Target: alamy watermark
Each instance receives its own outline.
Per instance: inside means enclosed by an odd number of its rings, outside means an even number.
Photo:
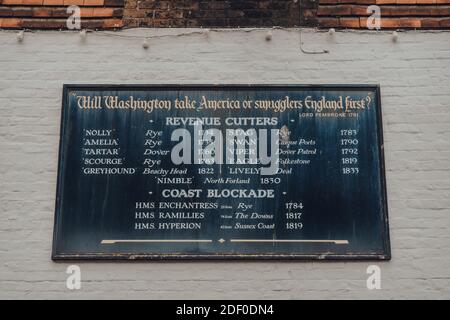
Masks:
[[[381,26],[381,9],[379,6],[375,5],[371,5],[367,7],[367,13],[371,14],[367,19],[367,28],[370,30],[377,29],[375,30],[380,30]]]
[[[77,290],[81,289],[81,268],[77,265],[71,265],[67,267],[66,272],[69,275],[66,280],[66,285],[67,289],[72,290]]]
[[[369,265],[366,270],[366,273],[370,275],[369,276],[366,281],[366,285],[369,290],[377,289],[377,290],[381,289],[381,270],[379,266],[375,265]]]
[[[66,12],[70,15],[66,21],[66,25],[69,30],[80,30],[81,28],[81,11],[80,7],[75,5],[72,5],[68,7]]]
[[[192,164],[192,159],[191,150],[193,150],[193,164],[238,164],[261,165],[261,175],[277,175],[279,166],[279,155],[278,151],[279,137],[279,129],[250,129],[246,130],[242,129],[227,129],[225,135],[225,158],[223,148],[224,143],[221,130],[212,128],[204,131],[201,121],[197,120],[194,125],[194,136],[192,140],[190,130],[183,128],[179,128],[173,131],[171,137],[171,141],[179,141],[179,143],[173,147],[171,154],[172,163],[176,165],[185,164]],[[194,145],[192,147],[192,141],[194,141]]]

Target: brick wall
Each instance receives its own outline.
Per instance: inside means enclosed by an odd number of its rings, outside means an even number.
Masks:
[[[81,7],[82,28],[95,29],[146,27],[268,27],[274,26],[289,27],[303,26],[327,28],[367,28],[367,6],[378,5],[381,9],[381,28],[440,29],[450,28],[450,0],[0,0],[0,29],[66,29],[67,10],[68,5],[77,5]]]
[[[71,14],[67,13],[67,8],[71,5],[76,5],[80,7],[81,11],[81,27],[87,29],[100,29],[119,28],[123,26],[123,20],[122,22],[124,0],[0,0],[0,28],[5,29],[67,29],[67,19]]]
[[[368,6],[373,5],[379,6],[381,10],[381,29],[396,29],[400,28],[407,29],[443,29],[450,28],[450,0],[319,0],[319,4],[317,13],[318,25],[322,27],[351,28],[360,28],[367,29],[367,17],[373,14],[367,12]]]
[[[329,54],[303,54],[299,49],[299,33],[295,31],[273,30],[273,41],[265,41],[266,30],[254,31],[211,32],[207,37],[201,34],[150,39],[148,51],[142,48],[142,39],[105,36],[99,33],[90,33],[84,43],[80,43],[78,34],[53,31],[26,33],[24,41],[19,43],[11,32],[0,32],[0,275],[0,298],[134,298],[138,299],[177,298],[252,298],[321,299],[342,298],[403,298],[450,299],[450,60],[450,32],[401,32],[397,43],[392,42],[390,33],[380,32],[370,34],[351,31],[333,34],[309,30],[303,32],[304,48],[310,50],[328,49]],[[377,264],[381,267],[381,290],[367,290],[366,285],[366,269],[371,262],[195,262],[76,263],[81,267],[81,290],[70,291],[66,287],[66,269],[69,263],[55,263],[50,260],[52,242],[62,90],[63,83],[302,83],[380,83],[385,143],[387,188],[393,260]],[[160,34],[180,34],[186,30],[165,29],[161,30],[124,30],[117,34],[132,36]]]
[[[189,0],[126,0],[124,21],[130,27],[144,26],[149,27],[228,27],[281,26],[298,26],[300,23],[299,8],[300,0]]]

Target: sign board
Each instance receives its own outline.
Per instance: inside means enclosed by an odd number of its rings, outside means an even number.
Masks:
[[[366,85],[222,85],[64,85],[63,97],[58,176],[52,259],[390,259],[390,251],[384,171],[382,126],[379,87]]]

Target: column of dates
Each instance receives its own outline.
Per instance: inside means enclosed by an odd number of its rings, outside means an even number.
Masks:
[[[358,145],[359,147],[358,131],[355,129],[340,129],[340,141],[342,173],[345,175],[352,175],[359,174],[359,162],[358,158],[359,150]]]
[[[286,222],[285,226],[287,230],[299,230],[303,229],[303,224],[301,221],[302,216],[303,204],[302,202],[292,202],[290,201],[285,203],[285,214]]]

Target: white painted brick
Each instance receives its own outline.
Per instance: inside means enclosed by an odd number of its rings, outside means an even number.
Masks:
[[[81,44],[77,33],[63,32],[42,32],[26,33],[23,44],[17,43],[14,32],[0,32],[0,242],[0,298],[59,298],[70,299],[108,298],[165,299],[186,298],[285,298],[289,299],[378,298],[450,298],[450,80],[450,32],[402,32],[397,43],[391,42],[391,33],[337,32],[331,38],[327,33],[308,30],[303,31],[304,47],[309,50],[329,49],[329,54],[302,54],[299,48],[299,30],[274,30],[272,42],[264,41],[265,30],[250,32],[210,32],[208,40],[198,36],[152,39],[149,50],[143,50],[139,39],[125,39],[89,33],[86,44]],[[82,290],[69,292],[65,285],[67,263],[53,263],[50,259],[53,225],[62,87],[63,83],[325,83],[379,83],[381,87],[385,137],[386,171],[393,261],[378,263],[382,271],[382,290],[366,290],[366,269],[371,262],[220,262],[78,263],[82,270]],[[138,30],[123,30],[122,34],[180,33],[188,30]]]

